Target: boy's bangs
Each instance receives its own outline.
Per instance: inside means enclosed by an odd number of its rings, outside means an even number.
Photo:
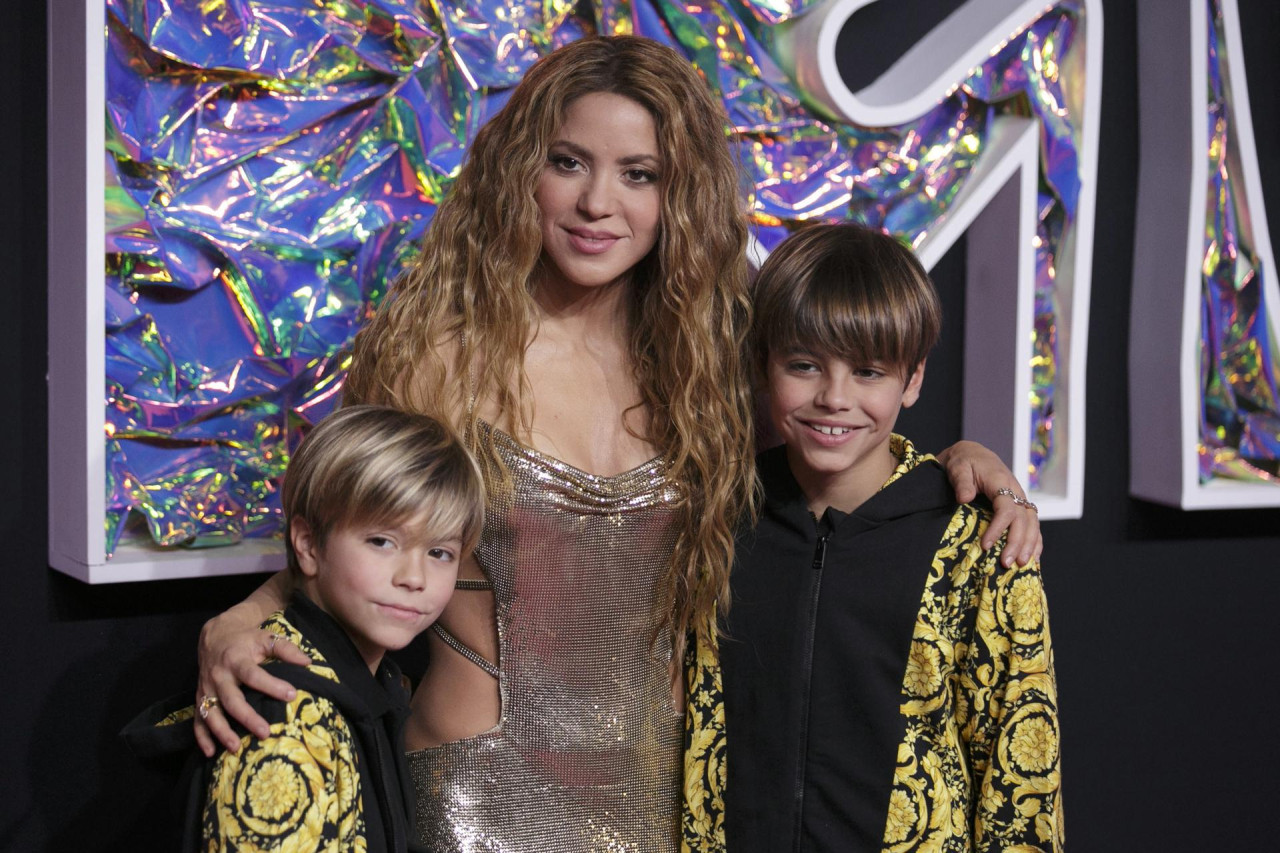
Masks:
[[[351,487],[349,500],[343,503],[343,517],[334,519],[332,528],[357,527],[391,527],[411,522],[420,527],[417,536],[423,539],[459,538],[466,554],[478,540],[482,524],[485,500],[477,478],[470,477],[460,467],[438,464],[426,476],[419,472],[416,476],[394,475],[382,480],[374,470]],[[470,464],[468,459],[459,459],[461,463]]]
[[[939,335],[941,319],[937,295],[927,274],[910,250],[886,234],[853,224],[809,226],[783,241],[766,260],[755,283],[757,299],[753,330],[757,366],[763,370],[771,353],[806,352],[838,358],[857,367],[873,367],[909,376],[925,359]]]
[[[871,293],[877,288],[850,288],[846,282],[814,282],[806,287],[796,288],[792,294],[793,304],[789,313],[793,321],[785,327],[776,327],[772,345],[779,351],[811,350],[816,348],[851,364],[865,366],[875,364],[898,367],[915,363],[914,353],[919,347],[919,335],[915,322],[899,316],[902,306],[886,304],[886,294]]]

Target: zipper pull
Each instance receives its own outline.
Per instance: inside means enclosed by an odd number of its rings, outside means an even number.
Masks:
[[[823,569],[828,536],[824,535],[818,538],[811,567],[814,571],[820,571]]]

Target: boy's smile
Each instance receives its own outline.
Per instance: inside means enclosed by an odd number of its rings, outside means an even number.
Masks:
[[[865,366],[854,365],[838,357],[820,353],[793,351],[771,354],[767,365],[771,420],[786,445],[791,468],[815,513],[820,515],[829,505],[848,513],[874,494],[892,474],[895,464],[889,449],[889,440],[900,409],[912,405],[918,398],[924,370],[923,363],[905,379],[901,370],[876,363]]]

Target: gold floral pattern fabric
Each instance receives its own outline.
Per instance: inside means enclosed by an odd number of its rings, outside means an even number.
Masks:
[[[985,508],[959,505],[934,556],[923,594],[903,682],[901,710],[907,730],[899,749],[883,844],[888,853],[960,853],[970,851],[1061,851],[1063,838],[1057,693],[1053,671],[1047,607],[1038,563],[1005,569],[999,562],[1003,540],[987,551],[979,544],[992,516]],[[929,457],[917,453],[907,441],[895,441],[893,449],[902,461],[897,476]]]
[[[366,842],[354,737],[343,717],[329,700],[299,688],[294,699],[286,704],[283,721],[272,724],[267,739],[244,735],[239,753],[223,752],[214,764],[203,815],[203,850],[243,850],[306,853],[310,851],[365,851]],[[262,625],[296,643],[312,660],[311,672],[336,681],[338,677],[315,648],[279,613]]]
[[[682,853],[721,853],[725,850],[723,793],[725,782],[725,726],[723,694],[715,631],[707,631],[709,639],[690,643],[685,658],[686,690],[686,743],[685,747],[681,846]]]

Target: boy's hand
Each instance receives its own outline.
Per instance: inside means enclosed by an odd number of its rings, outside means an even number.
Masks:
[[[990,549],[1007,529],[1008,535],[1000,560],[1007,567],[1016,564],[1024,565],[1040,556],[1043,546],[1037,512],[1017,501],[1025,501],[1025,493],[1013,474],[993,452],[976,442],[961,441],[936,455],[944,466],[960,503],[971,501],[980,493],[990,500],[994,509],[993,519],[982,539],[983,548]],[[1012,495],[1001,491],[1008,490]]]
[[[267,673],[259,664],[270,658],[305,666],[311,660],[292,643],[268,631],[255,628],[246,631],[235,617],[234,609],[205,623],[201,631],[199,645],[200,673],[196,697],[195,735],[199,747],[206,757],[213,757],[218,741],[230,752],[238,752],[241,740],[227,719],[232,717],[260,739],[270,735],[269,725],[245,700],[241,684],[282,701],[289,701],[297,694],[292,685]]]

